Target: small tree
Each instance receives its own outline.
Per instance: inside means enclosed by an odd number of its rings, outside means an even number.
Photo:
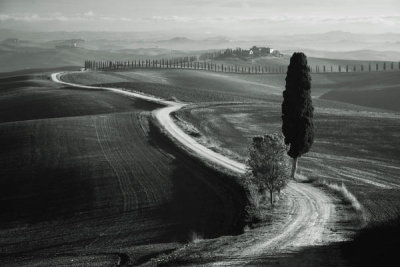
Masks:
[[[313,109],[311,97],[311,82],[310,69],[307,63],[307,58],[305,54],[301,53],[294,53],[291,58],[286,77],[286,88],[283,93],[282,114],[282,131],[285,138],[285,144],[290,146],[288,153],[289,156],[293,158],[293,164],[291,176],[294,179],[297,166],[297,161],[300,156],[308,152],[312,145],[314,137],[313,116]]]
[[[286,186],[289,175],[289,167],[286,146],[283,140],[283,136],[278,134],[269,134],[261,137],[254,137],[252,144],[249,150],[250,157],[248,163],[254,183],[264,194],[267,189],[270,194],[270,202],[273,206],[273,193],[277,191],[280,192],[281,189]]]

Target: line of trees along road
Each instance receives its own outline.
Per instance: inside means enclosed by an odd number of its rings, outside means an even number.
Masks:
[[[189,69],[231,73],[250,73],[254,74],[269,73],[284,73],[284,66],[277,67],[263,66],[258,65],[250,66],[243,66],[222,64],[212,63],[214,62],[184,60],[174,59],[154,59],[152,60],[144,60],[122,61],[94,61],[86,60],[84,64],[84,69],[101,70],[118,70],[141,69],[155,69],[159,68],[164,69]]]
[[[259,65],[245,66],[213,63],[212,61],[200,61],[194,56],[190,57],[186,57],[169,59],[150,59],[142,60],[120,61],[105,61],[87,60],[83,63],[85,69],[108,71],[117,70],[144,69],[188,69],[209,71],[216,72],[234,73],[263,74],[278,73],[282,74],[286,73],[286,66],[263,66]],[[365,72],[388,71],[400,71],[400,62],[382,62],[380,63],[368,63],[356,65],[318,65],[310,66],[310,72],[317,73],[341,72],[345,73],[354,72]]]

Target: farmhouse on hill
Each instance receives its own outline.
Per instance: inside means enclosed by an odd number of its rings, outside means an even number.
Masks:
[[[274,50],[274,49],[267,47],[261,47],[253,46],[249,51],[249,55],[256,56],[265,56],[272,55]]]

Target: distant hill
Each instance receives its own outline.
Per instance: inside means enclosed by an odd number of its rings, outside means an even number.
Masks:
[[[10,71],[28,68],[55,67],[62,66],[81,66],[86,59],[100,60],[125,60],[145,58],[192,56],[201,54],[205,52],[216,51],[223,49],[240,47],[246,49],[254,45],[259,46],[267,46],[280,51],[288,56],[295,51],[303,51],[311,58],[316,58],[312,61],[319,65],[326,64],[336,65],[341,64],[353,64],[351,60],[376,61],[400,61],[400,34],[393,33],[381,34],[356,34],[344,32],[332,32],[320,34],[308,34],[285,36],[267,36],[237,37],[233,39],[227,36],[209,36],[201,38],[195,38],[179,35],[171,37],[169,33],[142,32],[35,32],[0,29],[0,60],[8,64],[0,64],[0,71]],[[269,64],[279,66],[287,66],[288,57],[280,59],[256,59],[253,64]],[[247,65],[252,63],[232,60],[238,65]],[[334,60],[347,60],[344,62],[338,62]]]
[[[371,34],[367,34],[353,33],[342,31],[330,31],[330,32],[315,34],[300,34],[291,36],[295,39],[315,39],[317,38],[322,41],[331,41],[329,42],[336,41],[374,41],[376,42],[388,40],[400,40],[400,34],[398,33]]]
[[[227,43],[232,42],[232,39],[229,38],[224,36],[213,36],[215,37],[210,37],[203,39],[203,42],[218,43]]]
[[[158,58],[162,57],[165,58],[189,56],[193,54],[180,51],[173,51],[166,49],[144,48],[146,49],[128,49],[111,51],[109,50],[93,50],[80,47],[58,47],[46,45],[33,47],[27,46],[11,46],[3,44],[0,44],[0,62],[7,62],[7,64],[0,64],[0,72],[5,72],[35,68],[52,68],[66,66],[75,66],[79,67],[83,66],[85,60],[103,60],[122,61],[144,59]]]
[[[400,51],[382,51],[366,50],[344,51],[326,51],[306,49],[301,50],[309,56],[321,58],[337,59],[356,60],[367,60],[388,61],[400,61]],[[297,50],[284,50],[282,53],[291,54]]]
[[[0,29],[0,36],[4,39],[14,38],[34,42],[48,42],[54,40],[63,40],[82,39],[86,41],[83,47],[90,49],[109,50],[148,48],[162,48],[176,50],[204,50],[234,48],[240,47],[247,48],[253,45],[260,46],[266,46],[283,51],[307,51],[315,56],[322,57],[333,57],[340,56],[340,58],[364,60],[364,59],[379,60],[389,60],[389,57],[398,55],[393,53],[400,52],[400,33],[372,34],[359,34],[340,31],[334,31],[318,34],[276,35],[261,34],[253,36],[238,36],[234,37],[226,36],[209,36],[199,33],[188,33],[187,36],[178,34],[176,35],[166,32],[89,32],[85,31],[73,32],[39,32],[17,31],[4,29]],[[332,52],[349,52],[338,55]],[[325,55],[322,52],[331,52]]]
[[[195,42],[195,41],[185,37],[176,37],[166,40],[161,40],[157,42],[159,43],[190,43]]]
[[[83,43],[86,41],[80,38],[78,39],[68,39],[56,40],[52,40],[48,42],[50,43],[59,44],[74,43]]]

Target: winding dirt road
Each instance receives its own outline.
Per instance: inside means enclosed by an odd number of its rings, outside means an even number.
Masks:
[[[293,203],[289,218],[278,230],[271,234],[270,231],[261,232],[256,239],[246,243],[244,247],[240,246],[233,250],[231,256],[235,259],[235,263],[241,262],[241,264],[248,262],[265,254],[276,253],[281,250],[294,249],[302,247],[325,244],[331,242],[329,224],[332,220],[335,211],[333,201],[325,194],[320,190],[308,184],[291,182],[286,189],[286,192]],[[185,106],[187,104],[169,101],[152,96],[142,94],[108,87],[89,86],[70,83],[61,81],[60,78],[64,73],[55,73],[50,76],[54,82],[74,87],[90,89],[100,89],[107,90],[130,97],[138,98],[166,105],[166,107],[155,110],[154,115],[161,125],[177,140],[200,157],[204,158],[229,170],[241,174],[245,173],[246,169],[245,165],[228,158],[211,150],[200,144],[178,127],[174,122],[170,114]],[[230,264],[229,259],[216,263],[224,265]]]

